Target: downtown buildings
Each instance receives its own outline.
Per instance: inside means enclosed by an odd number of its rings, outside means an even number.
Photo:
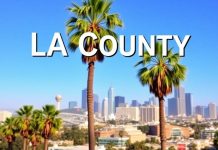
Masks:
[[[168,115],[171,116],[181,116],[179,117],[191,116],[193,114],[192,111],[192,94],[190,93],[185,93],[185,89],[184,88],[180,86],[181,87],[178,87],[174,88],[174,96],[173,98],[169,98],[168,101]]]

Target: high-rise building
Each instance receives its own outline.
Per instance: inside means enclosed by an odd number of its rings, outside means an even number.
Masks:
[[[158,106],[159,105],[159,101],[158,98],[154,97],[150,97],[149,100],[149,105],[157,105]]]
[[[168,99],[168,115],[177,116],[186,116],[186,111],[185,96],[185,91],[183,87],[176,87],[174,90],[174,98],[172,98]]]
[[[217,115],[216,104],[212,103],[209,103],[208,106],[209,114],[209,118],[212,119],[217,119]]]
[[[177,106],[178,108],[177,99],[175,98],[169,98],[168,101],[168,116],[177,116],[178,114],[178,109]]]
[[[159,123],[159,106],[155,105],[148,105],[146,106],[142,106],[138,109],[140,109],[140,121],[143,123]]]
[[[139,107],[131,107],[128,106],[124,107],[117,107],[116,110],[116,119],[121,120],[127,120],[125,119],[129,120],[138,121],[140,120]]]
[[[205,113],[206,107],[204,106],[199,106],[199,105],[195,107],[195,115],[202,115],[200,116],[205,117]]]
[[[175,94],[174,92],[175,96],[175,97],[177,100],[178,115],[179,116],[185,116],[186,115],[186,111],[185,96],[185,91],[183,87],[176,87],[175,90]]]
[[[102,102],[102,115],[105,119],[106,121],[108,118],[108,99],[109,98],[105,97]]]
[[[133,107],[137,107],[141,105],[140,104],[137,100],[132,100],[131,106]]]
[[[115,96],[115,109],[117,106],[118,108],[120,104],[124,104],[125,102],[125,97],[121,96]]]
[[[115,113],[114,97],[114,90],[111,86],[108,91],[108,115],[111,115]]]
[[[122,107],[125,103],[125,97],[121,96],[115,96],[115,111],[116,113],[116,108],[122,105]]]
[[[95,112],[100,112],[100,107],[99,96],[96,94],[94,94],[94,112],[97,113]]]
[[[71,109],[77,107],[77,101],[70,101],[69,103],[69,107],[67,108]]]
[[[86,111],[87,111],[87,89],[83,89],[85,90],[82,90],[82,99],[81,108]]]
[[[85,90],[82,90],[82,99],[81,108],[86,111],[87,111],[87,89],[83,89]],[[98,95],[94,93],[93,95],[94,105],[94,111],[96,107],[96,111],[98,109],[100,112],[99,108],[100,109],[99,107],[101,106],[97,103],[99,103],[99,99]]]
[[[186,112],[186,116],[191,116],[193,114],[192,109],[192,94],[190,93],[185,93],[185,98]]]

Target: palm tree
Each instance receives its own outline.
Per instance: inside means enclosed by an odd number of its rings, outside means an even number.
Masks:
[[[16,124],[16,118],[12,117],[10,118],[6,118],[5,123],[4,121],[3,125],[0,126],[1,133],[3,134],[5,138],[8,143],[8,150],[12,150],[13,148],[13,143],[15,140],[16,134],[18,131]]]
[[[90,51],[94,48],[98,49],[100,40],[103,36],[107,35],[111,35],[116,38],[117,37],[115,32],[113,32],[113,29],[118,26],[122,27],[122,22],[119,18],[119,14],[110,14],[109,12],[111,8],[112,0],[84,0],[82,6],[73,3],[73,6],[68,10],[73,13],[73,17],[70,18],[67,23],[66,26],[67,33],[69,37],[69,44],[70,48],[74,51],[78,48],[80,36],[86,32],[91,32],[95,33],[99,40],[92,40],[89,36],[84,42],[84,46],[86,51]],[[102,62],[104,58],[103,54],[98,50],[94,56],[89,57],[82,55],[82,62],[88,64],[88,69],[87,92],[88,115],[89,143],[89,150],[94,150],[95,145],[94,124],[94,113],[93,109],[94,105],[93,100],[93,89],[94,67],[94,63],[98,61]],[[111,41],[106,41],[106,49],[109,51],[112,46]]]
[[[42,110],[43,116],[43,123],[42,121],[40,127],[42,130],[42,136],[44,139],[44,150],[48,150],[48,141],[52,133],[54,133],[59,130],[61,126],[61,122],[62,122],[60,118],[57,118],[58,114],[59,116],[59,111],[57,111],[54,105],[45,105],[43,108],[43,112]]]
[[[180,57],[177,53],[173,54],[172,49],[168,50],[168,55],[165,57],[162,56],[162,44],[161,44],[157,42],[155,46],[156,53],[155,57],[151,57],[147,51],[145,52],[143,57],[142,60],[137,63],[136,66],[140,65],[144,66],[138,71],[138,76],[140,81],[143,86],[148,84],[151,93],[153,93],[159,100],[159,107],[160,127],[161,149],[164,150],[166,149],[165,123],[164,98],[164,97],[170,93],[172,92],[173,85],[174,86],[179,86],[181,80],[184,80],[185,76],[186,69],[184,65],[179,64]]]
[[[41,130],[40,126],[43,122],[44,124],[43,119],[43,115],[41,110],[34,110],[32,116],[32,117],[29,128],[30,131],[29,136],[30,141],[32,145],[32,149],[35,150],[36,150],[36,148],[39,143],[40,141],[41,143],[41,137],[42,139],[41,135],[42,129]]]
[[[27,150],[28,149],[28,145],[29,141],[28,143],[29,130],[29,126],[31,119],[32,112],[33,110],[33,106],[27,105],[25,105],[17,111],[18,117],[18,124],[20,131],[20,133],[23,138],[23,150]]]

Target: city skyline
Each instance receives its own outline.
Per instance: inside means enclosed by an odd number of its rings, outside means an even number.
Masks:
[[[47,58],[35,58],[31,56],[31,32],[37,32],[39,36],[38,42],[40,51],[47,51],[54,32],[61,32],[65,45],[67,42],[67,36],[65,32],[65,24],[70,15],[66,9],[71,5],[71,1],[37,1],[31,2],[26,0],[22,1],[17,1],[9,0],[2,3],[0,10],[5,13],[0,13],[2,20],[0,31],[1,44],[0,67],[2,72],[0,82],[1,104],[0,109],[16,109],[26,104],[30,104],[38,108],[48,103],[54,104],[54,97],[59,94],[63,96],[62,107],[68,107],[68,101],[74,100],[81,101],[80,91],[86,86],[87,76],[87,66],[81,63],[81,55],[79,52],[73,53],[68,49],[69,57],[62,57],[60,53],[55,53],[53,57]],[[218,25],[217,12],[218,2],[213,0],[208,3],[204,1],[199,1],[197,6],[195,1],[188,1],[172,2],[168,1],[160,2],[158,7],[153,1],[144,2],[146,1],[138,0],[133,3],[129,3],[124,6],[121,1],[114,1],[113,6],[113,11],[119,13],[124,23],[123,29],[117,29],[117,34],[127,36],[126,49],[129,50],[129,36],[133,34],[138,35],[142,34],[147,36],[155,34],[177,34],[182,37],[189,33],[192,37],[186,48],[186,54],[182,62],[188,69],[186,80],[181,84],[192,93],[195,100],[195,104],[206,105],[208,101],[218,104],[218,85],[216,59],[218,56],[216,41],[218,32],[216,29]],[[123,57],[118,53],[114,57],[106,58],[102,64],[96,62],[96,67],[94,89],[95,93],[98,93],[101,100],[108,94],[105,91],[111,86],[115,87],[116,95],[125,95],[127,102],[136,99],[141,102],[154,95],[149,93],[148,87],[142,87],[139,82],[137,76],[137,69],[133,66],[141,59],[136,55],[130,58]],[[171,45],[177,51],[175,44]],[[15,21],[18,28],[14,28]],[[14,11],[16,15],[20,17],[14,17]],[[81,2],[76,0],[76,4]],[[143,11],[145,7],[147,11]],[[12,40],[15,43],[11,44]]]

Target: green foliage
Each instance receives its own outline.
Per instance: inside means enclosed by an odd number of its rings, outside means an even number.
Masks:
[[[13,149],[16,150],[22,150],[23,149],[22,144],[23,146],[23,140],[21,136],[17,136],[13,143]],[[5,137],[0,137],[1,141],[0,139],[0,150],[7,150],[8,148],[8,142],[3,138]]]
[[[207,127],[209,127],[208,124],[191,124],[191,126],[190,127],[194,129],[195,133],[194,131],[194,135],[191,136],[196,139],[200,139],[201,135],[200,137],[201,130],[202,131]]]
[[[190,143],[188,146],[189,150],[197,150],[197,145],[194,143]]]
[[[93,40],[92,38],[88,37],[87,38],[84,42],[85,48],[87,51],[91,51],[94,47],[98,48],[100,41],[101,38],[106,35],[110,35],[116,38],[117,36],[115,32],[112,31],[116,27],[120,27],[123,25],[121,19],[120,21],[119,15],[114,13],[112,14],[109,12],[111,8],[112,1],[110,0],[84,0],[82,6],[80,6],[74,3],[72,5],[69,9],[73,16],[67,21],[66,26],[66,30],[67,34],[69,37],[69,45],[72,50],[76,50],[79,44],[79,40],[82,34],[86,32],[91,32],[95,34],[98,38],[97,40]],[[98,61],[103,61],[103,55],[102,55],[99,50],[96,55],[91,58],[82,56],[82,60],[84,63]],[[107,42],[106,40],[106,48],[109,52],[112,46],[112,42],[108,40]]]
[[[151,93],[152,93],[157,97],[162,99],[165,96],[172,92],[172,87],[175,86],[179,86],[180,82],[180,80],[184,80],[185,77],[186,67],[180,64],[179,63],[180,58],[178,53],[173,54],[172,49],[168,50],[168,54],[165,58],[162,54],[162,44],[158,42],[157,42],[155,46],[155,56],[153,57],[146,51],[143,56],[142,60],[137,63],[136,66],[141,65],[142,67],[138,72],[138,76],[140,81],[143,86],[148,84]]]
[[[177,149],[173,146],[171,146],[167,149],[170,150],[175,150]]]
[[[149,131],[149,126],[145,125],[143,126],[138,126],[137,128],[143,132],[143,133],[147,134]]]
[[[112,119],[114,120],[109,120],[108,119],[107,124],[116,125],[116,120]]]
[[[218,131],[216,131],[214,137],[213,143],[216,148],[218,148]]]
[[[151,150],[154,148],[146,146],[144,141],[141,142],[136,142],[132,144],[129,144],[126,148],[126,150]]]
[[[114,148],[112,148],[116,145],[114,143],[110,143],[105,146],[106,148],[106,150],[117,150]]]
[[[80,128],[76,126],[72,126],[72,128],[68,129],[70,128],[65,128],[62,134],[61,135],[61,139],[64,140],[72,140],[74,141],[74,145],[82,145],[87,143],[88,141],[88,131],[85,129],[78,129]]]
[[[13,149],[17,150],[21,150],[23,145],[24,139],[23,141],[22,137],[28,138],[29,142],[26,144],[32,143],[32,145],[36,146],[40,149],[43,149],[43,144],[42,146],[41,141],[45,127],[51,127],[49,129],[48,135],[49,135],[61,128],[61,119],[56,117],[59,113],[59,111],[56,111],[55,107],[50,105],[47,105],[43,107],[43,111],[39,110],[34,110],[33,112],[33,107],[31,106],[24,106],[17,111],[18,116],[14,117],[7,118],[4,123],[0,125],[0,140],[1,138],[0,145],[0,150],[2,150],[7,149],[9,145],[10,147],[12,144]],[[49,126],[46,126],[46,123],[49,123]]]

